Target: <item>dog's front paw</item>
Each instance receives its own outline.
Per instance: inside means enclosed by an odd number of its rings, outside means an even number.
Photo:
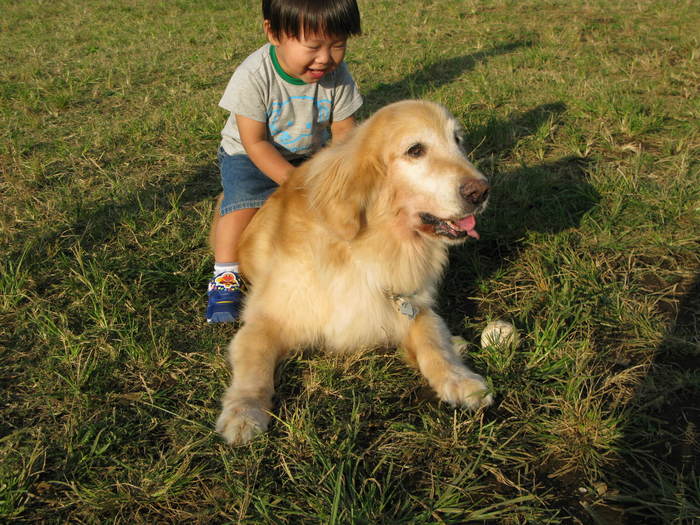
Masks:
[[[493,397],[488,391],[488,387],[483,377],[477,374],[464,370],[458,370],[451,373],[441,384],[437,385],[435,389],[441,400],[448,403],[453,406],[463,406],[472,410],[489,406],[493,403]]]
[[[256,436],[266,431],[269,423],[270,417],[263,409],[246,406],[225,406],[216,423],[216,431],[231,445],[239,445],[246,444]]]

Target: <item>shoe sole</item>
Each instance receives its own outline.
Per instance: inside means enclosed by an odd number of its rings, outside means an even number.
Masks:
[[[228,312],[217,312],[212,315],[212,317],[207,319],[207,323],[226,323],[235,322],[236,318],[232,314]]]

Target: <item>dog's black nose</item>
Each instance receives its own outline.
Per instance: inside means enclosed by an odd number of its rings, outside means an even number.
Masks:
[[[464,184],[460,188],[460,194],[465,200],[475,205],[478,205],[484,202],[488,196],[488,193],[490,189],[490,185],[486,181],[475,179],[473,179]]]

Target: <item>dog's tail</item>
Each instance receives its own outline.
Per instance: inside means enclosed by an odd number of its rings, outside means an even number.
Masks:
[[[214,208],[213,219],[211,225],[209,236],[209,244],[212,251],[214,250],[215,234],[218,222],[221,216],[220,210],[223,199],[223,192],[217,198],[216,203]]]

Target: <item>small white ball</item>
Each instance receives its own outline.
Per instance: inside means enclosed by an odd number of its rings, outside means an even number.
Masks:
[[[514,348],[519,344],[519,335],[517,330],[514,325],[508,322],[500,320],[489,322],[481,333],[481,347],[484,348],[488,346],[502,346]]]

